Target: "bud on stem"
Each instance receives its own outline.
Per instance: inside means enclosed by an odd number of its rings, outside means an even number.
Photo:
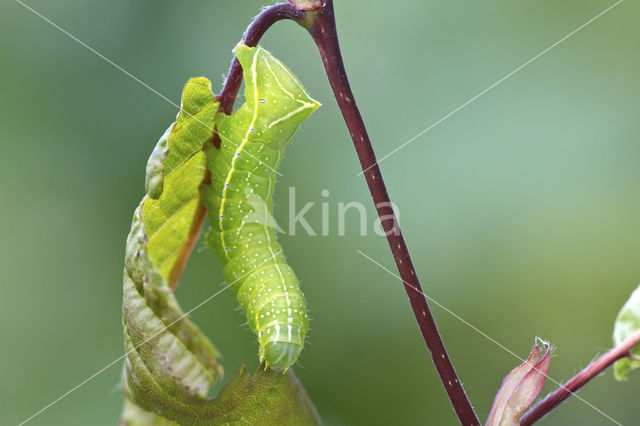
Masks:
[[[322,0],[288,0],[288,2],[294,6],[298,10],[305,11],[310,10],[314,10],[322,8]]]

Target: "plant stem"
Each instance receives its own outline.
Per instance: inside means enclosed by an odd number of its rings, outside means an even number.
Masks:
[[[640,343],[640,330],[639,330],[621,343],[585,368],[562,386],[547,396],[523,416],[520,421],[522,426],[527,426],[532,424],[539,420],[595,377],[612,364],[621,359],[630,356],[631,349]]]
[[[280,3],[264,9],[253,21],[244,33],[242,42],[249,46],[255,46],[270,27],[277,22],[285,19],[300,20],[304,17],[304,13],[297,10],[291,5],[287,3]],[[188,236],[179,260],[171,272],[169,283],[170,287],[174,289],[185,268],[202,228],[206,215],[206,208],[200,204],[196,213]],[[243,78],[242,69],[238,60],[234,57],[222,90],[217,98],[220,103],[220,107],[226,114],[230,114]],[[219,140],[215,133],[213,143],[219,148]]]
[[[393,210],[365,125],[355,101],[342,60],[336,27],[332,0],[326,0],[322,8],[307,13],[308,17],[302,24],[308,29],[318,48],[331,86],[351,136],[373,200],[388,240],[390,247],[416,319],[438,373],[456,413],[462,425],[481,425],[467,397],[447,352],[419,282],[406,244]]]

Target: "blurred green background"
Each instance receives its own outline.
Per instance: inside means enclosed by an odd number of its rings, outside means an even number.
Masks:
[[[519,355],[526,357],[537,335],[557,346],[549,374],[558,381],[567,379],[609,347],[613,321],[619,309],[640,280],[639,70],[640,5],[627,0],[380,164],[391,195],[400,208],[400,220],[426,293]],[[176,116],[176,109],[20,5],[10,0],[0,5],[0,122],[2,129],[0,164],[0,267],[3,273],[0,306],[0,424],[17,424],[123,354],[120,317],[124,244],[133,211],[142,196],[146,160],[159,136]],[[361,238],[356,212],[349,215],[346,238],[335,235],[337,202],[361,201],[368,208],[370,231],[374,212],[355,154],[311,41],[294,23],[281,23],[269,33],[262,44],[291,67],[324,107],[311,118],[287,153],[276,196],[276,219],[288,223],[287,188],[296,186],[298,203],[317,202],[308,217],[315,229],[320,228],[320,201],[331,203],[331,236],[282,236],[281,241],[307,295],[313,319],[310,340],[296,371],[328,425],[450,425],[457,424],[419,333],[400,282],[355,252],[360,250],[395,271],[385,239],[372,233]],[[613,4],[604,0],[455,1],[411,0],[390,3],[355,0],[334,0],[347,69],[378,155],[386,154]],[[231,58],[231,49],[264,1],[29,1],[29,5],[177,103],[183,83],[191,76],[207,75],[218,91]],[[432,308],[453,360],[474,406],[484,421],[503,376],[519,361],[438,307]],[[115,425],[121,408],[120,361],[32,420],[33,425]],[[257,368],[255,338],[245,329],[232,292],[223,293],[191,315],[223,352],[227,381],[241,363]],[[580,396],[622,424],[636,424],[640,375],[616,384],[609,370],[582,391]],[[221,267],[200,242],[177,291],[185,311],[221,288]],[[574,397],[539,424],[606,425],[614,423]]]

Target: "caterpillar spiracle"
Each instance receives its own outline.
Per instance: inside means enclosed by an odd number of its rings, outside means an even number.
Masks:
[[[206,238],[207,243],[224,265],[223,272],[225,279],[236,292],[239,303],[247,318],[249,327],[258,338],[260,360],[276,370],[286,370],[296,361],[303,348],[308,326],[306,303],[295,274],[287,263],[276,237],[276,229],[272,219],[274,186],[276,181],[276,171],[282,159],[285,146],[291,141],[301,124],[321,105],[310,97],[297,78],[282,63],[261,47],[249,47],[241,43],[234,51],[243,69],[245,85],[245,103],[231,115],[219,114],[216,123],[221,142],[220,152],[210,158],[208,165],[212,182],[202,190],[203,200],[208,210],[212,227]]]

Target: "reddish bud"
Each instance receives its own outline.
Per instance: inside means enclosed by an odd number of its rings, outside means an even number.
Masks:
[[[550,347],[548,343],[538,339],[528,359],[523,363],[512,370],[504,379],[502,385],[495,398],[486,426],[518,426],[520,418],[536,398],[542,389],[548,373],[550,361]],[[539,359],[542,349],[544,347],[544,355]]]

